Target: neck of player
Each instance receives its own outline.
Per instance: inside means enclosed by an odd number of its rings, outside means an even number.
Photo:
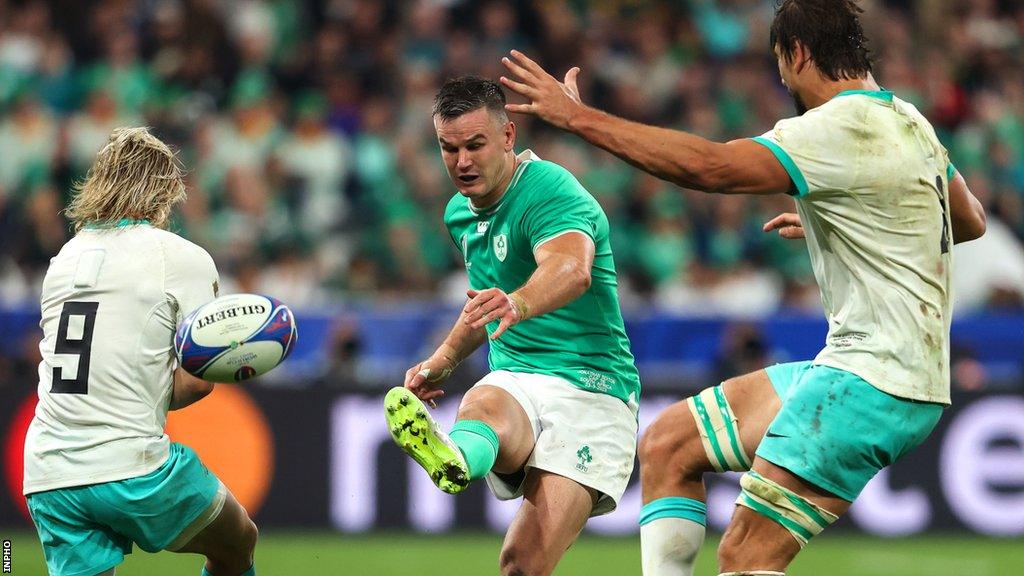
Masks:
[[[866,77],[862,78],[846,79],[835,81],[824,78],[818,83],[810,87],[805,97],[805,102],[809,109],[815,108],[827,102],[840,93],[851,90],[858,90],[877,91],[882,89],[870,73]]]
[[[485,195],[478,198],[470,198],[470,201],[475,210],[482,211],[488,209],[500,202],[508,190],[509,186],[514,175],[519,162],[514,152],[510,150],[504,162],[504,173],[498,184],[490,191]]]

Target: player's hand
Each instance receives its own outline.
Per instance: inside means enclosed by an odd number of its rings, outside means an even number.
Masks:
[[[445,356],[440,350],[429,358],[415,365],[406,372],[404,386],[411,391],[421,400],[429,404],[432,408],[436,408],[436,399],[444,395],[444,391],[439,388],[447,379],[455,368],[455,364],[450,357]]]
[[[577,77],[580,71],[578,67],[571,68],[566,74],[563,83],[557,80],[531,59],[517,50],[511,50],[511,57],[502,57],[502,62],[516,80],[503,76],[499,80],[512,91],[530,100],[530,104],[506,104],[506,110],[518,113],[532,114],[561,129],[567,129],[571,120],[583,107],[577,84]]]
[[[522,318],[522,314],[514,299],[502,290],[498,288],[492,288],[481,291],[469,289],[466,294],[470,299],[464,308],[465,323],[470,324],[473,329],[478,329],[495,320],[500,320],[499,326],[490,337],[491,341],[497,339],[510,327],[518,323]]]
[[[777,229],[780,236],[787,239],[798,239],[805,238],[805,233],[798,214],[794,213],[782,213],[763,225],[763,229],[766,233]]]

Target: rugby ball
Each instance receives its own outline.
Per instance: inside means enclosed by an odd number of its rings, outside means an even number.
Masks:
[[[297,338],[297,328],[291,310],[278,300],[268,296],[252,294],[233,294],[219,297],[191,312],[178,327],[175,338],[175,350],[181,367],[194,376],[213,382],[239,382],[264,374],[275,367],[288,356]]]

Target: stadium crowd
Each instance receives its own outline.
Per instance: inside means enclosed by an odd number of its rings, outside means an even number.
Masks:
[[[759,135],[794,109],[780,81],[766,38],[773,7],[771,0],[694,0],[671,2],[534,0],[521,2],[320,0],[139,0],[0,2],[0,304],[34,303],[49,258],[72,233],[60,212],[75,181],[80,180],[113,127],[144,124],[178,148],[188,172],[189,200],[174,220],[174,229],[208,249],[218,263],[226,290],[273,293],[295,307],[407,297],[462,299],[463,266],[442,225],[441,214],[453,191],[440,161],[429,112],[434,92],[444,78],[469,72],[495,78],[503,72],[498,58],[515,46],[557,73],[579,64],[584,101],[622,116],[690,131],[717,141]],[[953,160],[989,212],[989,233],[957,261],[960,307],[1023,306],[1024,281],[1024,4],[994,0],[864,0],[880,84],[916,105],[933,121]],[[609,216],[625,306],[652,302],[667,310],[752,316],[783,306],[817,308],[817,292],[804,245],[760,232],[763,221],[793,206],[789,198],[712,197],[678,190],[574,139],[524,118],[514,118],[520,125],[520,145],[568,167],[601,202]]]

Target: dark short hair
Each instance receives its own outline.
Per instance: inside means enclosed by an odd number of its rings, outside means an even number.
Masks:
[[[871,56],[859,18],[863,11],[854,0],[782,0],[778,2],[770,33],[771,48],[778,47],[786,61],[791,60],[797,40],[808,50],[814,62],[823,75],[834,81],[866,77],[872,70]]]
[[[471,75],[447,80],[435,97],[433,106],[432,115],[445,120],[451,120],[478,109],[485,107],[491,112],[498,115],[503,119],[508,119],[505,110],[506,98],[499,84],[491,80]]]

